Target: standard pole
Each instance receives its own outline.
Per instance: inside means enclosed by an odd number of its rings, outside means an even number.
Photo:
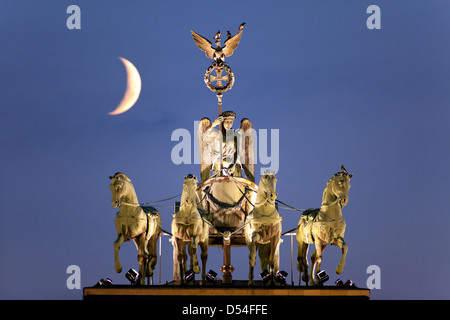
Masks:
[[[219,117],[222,113],[222,98],[223,94],[221,93],[217,93],[218,102],[219,110]]]
[[[293,233],[290,234],[291,242],[291,284],[294,285],[293,276]]]
[[[220,138],[220,153],[219,172],[219,176],[222,176],[223,160],[223,123],[221,122],[219,126]],[[221,93],[217,93],[218,102],[219,112],[219,117],[222,113],[222,98],[223,94]]]
[[[161,269],[162,271],[161,267],[162,263],[161,258],[161,248],[162,236],[160,233],[159,240],[159,285],[161,285]]]

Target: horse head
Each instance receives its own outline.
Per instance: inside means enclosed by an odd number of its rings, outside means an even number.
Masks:
[[[197,192],[196,194],[197,186],[197,178],[195,175],[189,174],[190,175],[184,177],[185,179],[183,186],[183,191],[180,205],[192,205],[196,206],[197,204]]]
[[[341,208],[348,204],[349,196],[350,181],[353,175],[348,173],[342,165],[342,172],[339,172],[333,175],[330,182],[331,184],[331,192],[337,197],[337,201]]]
[[[110,176],[111,181],[110,186],[112,194],[112,198],[111,202],[114,208],[120,207],[122,199],[122,198],[128,194],[129,190],[130,181],[128,177],[124,174],[120,172],[117,172],[114,176]]]
[[[277,179],[275,175],[275,172],[273,171],[266,170],[263,174],[260,180],[260,182],[258,188],[258,193],[266,199],[266,201],[270,203],[270,204],[274,204],[277,198],[276,185]]]

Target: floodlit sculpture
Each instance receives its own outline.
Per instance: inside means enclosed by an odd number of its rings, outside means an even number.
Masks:
[[[307,285],[310,280],[313,285],[320,284],[317,278],[322,260],[322,254],[327,245],[330,244],[337,246],[342,249],[342,255],[339,264],[336,269],[336,274],[341,274],[344,268],[348,247],[344,240],[344,236],[346,225],[342,215],[342,209],[348,202],[348,196],[352,174],[348,174],[347,170],[342,166],[341,171],[333,175],[328,181],[323,193],[322,203],[321,208],[305,210],[300,218],[296,234],[296,238],[298,245],[297,264],[297,268],[300,273],[299,282],[300,284],[300,277]],[[311,256],[311,260],[312,266],[308,273],[307,251],[310,244],[315,244],[315,250]]]
[[[272,284],[279,267],[279,263],[278,259],[279,253],[279,247],[282,225],[282,219],[278,212],[275,203],[277,198],[276,185],[277,179],[274,173],[270,171],[266,171],[262,176],[258,188],[256,202],[253,210],[247,217],[244,228],[246,243],[250,250],[249,259],[249,285],[253,285],[253,279],[254,267],[256,263],[256,253],[258,250],[261,266],[261,271],[267,271],[271,276],[271,282]]]
[[[213,176],[221,175],[224,168],[227,174],[237,177],[242,177],[241,168],[248,180],[255,182],[255,178],[254,165],[255,161],[254,148],[254,132],[251,121],[246,118],[241,119],[241,128],[235,132],[232,128],[236,115],[233,111],[225,111],[217,118],[212,122],[206,117],[201,120],[198,129],[198,141],[200,158],[201,182],[208,180],[211,176],[211,169],[213,172]],[[214,129],[219,125],[221,129]]]
[[[259,185],[255,185],[255,134],[252,122],[246,118],[242,118],[239,130],[233,131],[233,125],[236,115],[233,111],[222,112],[222,98],[225,91],[230,90],[234,83],[234,75],[224,58],[231,56],[241,40],[244,22],[233,37],[230,32],[222,48],[220,41],[220,31],[214,36],[216,47],[212,46],[210,41],[191,30],[195,43],[214,61],[205,73],[204,79],[208,88],[217,94],[219,110],[218,117],[212,122],[205,116],[199,123],[197,134],[200,159],[200,171],[201,179],[199,184],[196,176],[190,174],[184,177],[183,190],[179,206],[175,211],[171,225],[173,252],[173,278],[176,283],[184,284],[191,275],[201,273],[202,284],[206,279],[206,266],[209,246],[221,246],[223,250],[222,284],[232,284],[231,246],[247,246],[249,250],[249,266],[248,285],[254,285],[254,269],[258,252],[264,284],[268,278],[273,285],[275,280],[286,285],[286,272],[279,270],[279,247],[281,242],[282,222],[276,202],[298,211],[303,211],[289,206],[278,200],[276,189],[277,178],[274,171],[266,171],[262,174]],[[343,273],[348,247],[344,240],[345,222],[342,216],[342,209],[348,202],[351,175],[342,165],[341,170],[330,178],[324,190],[321,208],[304,210],[296,228],[296,239],[298,244],[297,267],[300,273],[299,280],[315,285],[322,283],[319,277],[323,251],[329,243],[342,248],[342,255],[336,273]],[[115,267],[117,272],[122,272],[118,252],[123,242],[133,240],[138,250],[139,273],[138,282],[143,285],[146,277],[152,277],[157,258],[156,244],[161,232],[161,217],[155,208],[139,204],[131,181],[125,174],[118,172],[111,178],[112,205],[121,209],[116,215],[117,239],[114,243]],[[312,268],[308,270],[307,252],[310,244],[315,244],[315,250],[311,257]],[[197,252],[200,246],[202,265],[200,269]],[[208,281],[216,283],[214,271]],[[190,272],[187,268],[188,254],[190,259]],[[157,202],[172,199],[179,196],[175,196]]]
[[[114,244],[115,271],[119,273],[123,270],[119,260],[119,250],[121,245],[126,241],[133,240],[138,250],[138,256],[139,270],[138,283],[144,286],[146,277],[152,280],[153,272],[157,262],[157,250],[156,246],[161,230],[161,218],[159,213],[155,208],[147,206],[143,207],[139,205],[136,193],[130,179],[123,173],[118,172],[114,176],[108,177],[112,180],[110,186],[112,194],[112,204],[115,208],[119,207],[121,209],[116,214],[115,223],[118,236]]]
[[[201,279],[203,284],[206,276],[206,264],[208,255],[209,225],[202,217],[197,207],[197,180],[196,176],[189,174],[184,181],[179,210],[174,213],[172,224],[172,242],[174,249],[174,280],[180,280],[181,283],[185,283],[185,279],[187,268],[187,261],[186,246],[188,247],[188,251],[190,258],[190,270],[197,274],[200,272],[197,255],[197,248],[199,245],[201,249],[202,271]]]

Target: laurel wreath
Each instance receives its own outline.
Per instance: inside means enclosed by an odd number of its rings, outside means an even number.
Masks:
[[[204,80],[207,87],[212,91],[218,93],[222,93],[230,89],[231,89],[234,84],[235,79],[234,74],[230,67],[225,63],[218,65],[215,61],[206,71],[204,75]],[[213,86],[210,80],[210,76],[213,70],[216,70],[216,73],[222,69],[224,70],[228,73],[228,78],[227,85],[222,87]]]

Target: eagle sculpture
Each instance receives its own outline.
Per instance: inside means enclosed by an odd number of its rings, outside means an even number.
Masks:
[[[198,47],[203,51],[204,51],[207,57],[215,60],[216,63],[220,65],[224,63],[226,57],[228,57],[232,55],[234,51],[238,46],[240,41],[243,29],[245,22],[240,25],[238,29],[238,33],[233,36],[228,32],[227,35],[228,39],[224,41],[224,45],[222,48],[220,41],[220,31],[218,31],[214,38],[216,47],[214,48],[209,40],[198,34],[192,30],[191,31],[194,40]]]

